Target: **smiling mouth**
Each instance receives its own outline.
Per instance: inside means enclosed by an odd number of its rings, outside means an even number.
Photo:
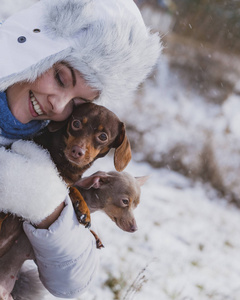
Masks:
[[[33,106],[33,108],[37,115],[38,114],[39,116],[44,114],[43,113],[43,112],[39,104],[32,91],[30,91],[30,99]]]

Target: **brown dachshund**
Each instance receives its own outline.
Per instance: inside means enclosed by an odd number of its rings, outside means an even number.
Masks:
[[[147,178],[145,177],[139,177],[135,178],[125,172],[109,172],[107,173],[99,171],[92,175],[81,179],[76,183],[76,187],[79,191],[81,196],[84,200],[92,213],[99,210],[104,211],[117,226],[123,230],[129,232],[134,232],[137,230],[137,226],[133,211],[139,203],[140,199],[140,186],[143,185]],[[22,230],[16,241],[7,252],[0,259],[0,300],[5,294],[6,299],[12,299],[10,294],[14,286],[20,268],[24,261],[28,259],[34,259],[34,255],[30,244],[26,236]],[[3,231],[7,236],[7,233],[11,233],[13,228],[15,228],[14,217],[11,224],[10,219],[7,219],[3,224]],[[96,237],[99,249],[102,246],[101,241]],[[33,296],[29,295],[29,299],[33,299]],[[32,293],[34,289],[28,292]],[[74,205],[78,205],[77,201]]]
[[[129,141],[126,135],[124,123],[122,123],[114,113],[102,106],[91,103],[85,103],[75,108],[69,119],[63,122],[51,122],[48,127],[47,131],[33,140],[48,150],[60,173],[66,182],[72,184],[81,178],[82,174],[90,167],[95,160],[106,155],[111,148],[115,148],[114,159],[114,164],[117,171],[122,171],[127,165],[131,159],[131,150]]]

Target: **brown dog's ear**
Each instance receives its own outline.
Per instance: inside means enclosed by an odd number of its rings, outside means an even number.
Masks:
[[[119,134],[115,148],[116,148],[114,155],[114,165],[116,170],[120,172],[125,169],[126,165],[127,166],[131,159],[131,150],[130,143],[126,135],[126,132],[124,123],[119,124],[121,125],[120,134]]]
[[[55,132],[59,130],[60,129],[65,126],[65,124],[68,122],[68,118],[67,120],[56,122],[58,121],[51,121],[48,125],[47,127],[50,132]]]

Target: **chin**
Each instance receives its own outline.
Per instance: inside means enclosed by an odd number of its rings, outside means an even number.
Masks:
[[[29,123],[31,121],[29,120],[25,120],[27,119],[22,116],[14,113],[14,110],[12,113],[13,115],[20,123],[25,124]]]
[[[17,120],[23,124],[26,124],[32,121],[31,119],[27,119],[22,117],[23,118],[19,117],[16,117]]]
[[[10,109],[12,114],[20,123],[25,124],[30,122],[32,120],[24,114],[22,112],[23,109],[22,108],[18,106],[18,107],[15,106],[11,107],[10,105]]]

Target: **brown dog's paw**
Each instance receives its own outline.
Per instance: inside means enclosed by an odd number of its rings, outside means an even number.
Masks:
[[[95,236],[96,243],[96,247],[99,249],[104,248],[104,246],[101,241],[97,234],[92,230],[89,231],[93,234],[94,238]]]
[[[81,208],[81,204],[78,200],[74,202],[73,205],[77,218],[79,222],[79,223],[83,224],[86,228],[90,228],[91,226],[90,217],[89,217],[87,212],[85,213],[83,213],[83,209]]]
[[[70,197],[72,201],[75,212],[78,220],[80,224],[83,224],[86,228],[90,228],[91,224],[90,210],[89,209],[85,201],[80,193],[77,188],[73,187],[70,187]]]

